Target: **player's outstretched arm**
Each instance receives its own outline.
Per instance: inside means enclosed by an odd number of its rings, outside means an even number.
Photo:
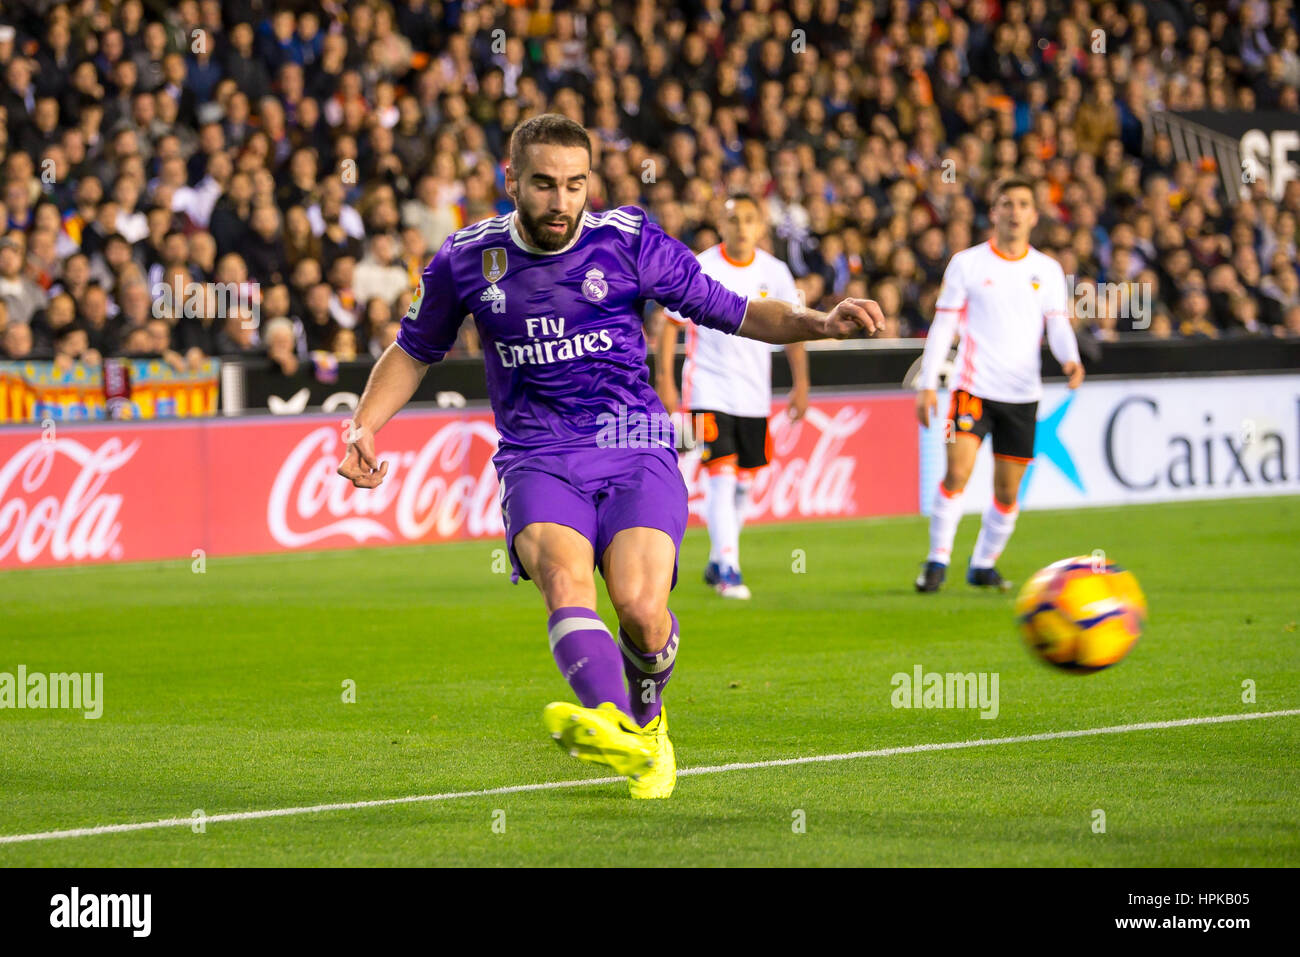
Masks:
[[[373,368],[362,396],[352,418],[347,425],[347,453],[337,472],[360,488],[375,488],[382,482],[387,470],[387,462],[377,462],[374,444],[374,434],[410,400],[429,366],[416,360],[395,343],[390,345]]]
[[[736,334],[749,338],[774,344],[781,344],[822,339],[846,339],[862,329],[870,336],[883,327],[885,318],[879,304],[874,300],[846,299],[837,304],[829,313],[803,308],[794,304],[772,299],[751,299],[746,308],[743,321]]]

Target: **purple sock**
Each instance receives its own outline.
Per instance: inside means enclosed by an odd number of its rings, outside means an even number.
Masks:
[[[618,643],[622,650],[624,671],[628,681],[631,706],[630,716],[643,727],[661,712],[663,691],[672,674],[679,641],[679,624],[674,614],[670,611],[670,635],[667,643],[662,650],[656,653],[645,653],[634,645],[623,629],[619,628]]]
[[[628,694],[619,666],[619,652],[607,628],[594,610],[576,606],[557,608],[548,618],[548,630],[551,649],[559,669],[584,707],[593,708],[609,700],[626,714],[630,714]]]

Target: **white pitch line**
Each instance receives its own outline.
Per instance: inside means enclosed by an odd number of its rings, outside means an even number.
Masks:
[[[81,837],[173,827],[191,827],[197,819],[207,823],[251,820],[326,812],[551,790],[623,782],[623,777],[605,777],[507,786],[489,789],[274,809],[206,815],[201,818],[188,817],[12,835],[0,835],[0,844],[7,844]],[[1300,716],[1300,708],[1276,711],[1210,716],[986,739],[914,745],[841,753],[687,768],[679,770],[679,777],[815,763],[826,763],[858,759],[1043,741],[1293,716]]]

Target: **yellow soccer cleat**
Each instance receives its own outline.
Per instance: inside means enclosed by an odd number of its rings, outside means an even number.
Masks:
[[[677,775],[674,748],[669,737],[665,710],[661,707],[660,714],[642,729],[642,735],[650,745],[654,761],[653,767],[636,779],[629,780],[629,789],[633,799],[659,799],[668,798],[674,790]]]
[[[651,740],[642,734],[640,727],[611,702],[605,702],[597,708],[586,708],[566,702],[554,702],[544,709],[543,720],[547,730],[560,748],[578,759],[607,766],[634,782],[648,773],[656,762]]]

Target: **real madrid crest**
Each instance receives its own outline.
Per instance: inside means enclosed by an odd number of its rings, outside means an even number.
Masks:
[[[608,293],[608,286],[601,271],[593,266],[586,274],[581,288],[584,296],[590,301],[598,302],[604,299]]]
[[[505,247],[493,247],[484,250],[482,254],[482,264],[483,276],[490,284],[494,284],[503,277],[507,269],[507,255]]]

